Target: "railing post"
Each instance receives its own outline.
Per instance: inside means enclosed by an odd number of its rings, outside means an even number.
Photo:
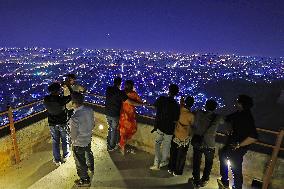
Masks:
[[[276,165],[277,158],[281,145],[284,134],[284,129],[281,129],[281,130],[278,135],[276,141],[275,148],[273,150],[272,155],[267,168],[264,176],[263,181],[262,189],[267,189],[271,179],[275,165]]]
[[[13,110],[11,106],[8,106],[8,114],[10,129],[12,141],[12,143],[14,151],[15,159],[17,165],[20,161],[19,151],[16,137],[16,133],[14,125],[13,112],[12,112]]]

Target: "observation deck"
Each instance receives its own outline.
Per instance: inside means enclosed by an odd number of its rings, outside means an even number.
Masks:
[[[0,189],[14,188],[25,189],[23,188],[36,189],[62,188],[67,189],[75,188],[74,181],[77,177],[75,165],[73,157],[59,167],[56,167],[52,162],[52,148],[48,125],[45,110],[42,109],[28,116],[15,120],[13,112],[36,106],[41,106],[42,100],[12,109],[11,106],[7,111],[0,113],[0,116],[6,116],[9,120],[0,126]],[[86,105],[93,107],[96,120],[93,136],[92,147],[95,159],[95,171],[90,188],[187,188],[189,189],[194,187],[187,181],[191,177],[192,147],[189,148],[184,175],[175,177],[169,175],[166,168],[159,171],[153,171],[149,170],[154,158],[154,134],[150,133],[153,123],[153,117],[140,115],[138,117],[138,130],[134,137],[130,142],[130,145],[136,148],[136,154],[127,153],[124,157],[118,152],[107,152],[106,147],[107,124],[104,113],[104,107],[97,104],[94,100],[86,102]],[[251,148],[249,152],[245,155],[243,169],[245,188],[251,188],[251,181],[256,178],[263,181],[262,189],[270,188],[273,189],[282,189],[284,184],[284,162],[283,155],[284,149],[282,143],[284,133],[283,129],[276,131],[258,128],[258,132],[273,136],[275,143],[272,144],[261,141],[257,141]],[[218,188],[216,180],[219,176],[219,166],[218,155],[216,151],[210,182],[205,188]],[[221,147],[225,137],[222,133],[218,133],[217,139],[218,147]],[[105,97],[97,95],[90,95],[102,99]]]

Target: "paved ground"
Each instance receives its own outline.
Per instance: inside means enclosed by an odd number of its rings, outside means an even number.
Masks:
[[[191,173],[188,167],[185,168],[184,175],[175,177],[169,175],[166,169],[159,171],[150,171],[149,168],[153,161],[153,155],[140,151],[136,151],[136,154],[127,154],[123,156],[118,152],[107,153],[105,142],[102,138],[93,138],[92,148],[95,158],[95,173],[92,180],[92,186],[89,188],[131,188],[135,189],[142,188],[149,189],[153,188],[157,189],[170,188],[191,189],[193,186],[187,183]],[[52,151],[50,141],[47,143],[34,149],[34,154],[29,159],[23,160],[20,164],[0,174],[0,189],[58,189],[71,189],[76,188],[73,182],[77,177],[73,157],[71,158],[64,164],[57,168],[52,162]],[[213,176],[208,186],[203,188],[210,189],[217,188],[216,180],[216,176]]]

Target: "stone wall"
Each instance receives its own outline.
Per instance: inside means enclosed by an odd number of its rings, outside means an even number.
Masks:
[[[28,157],[33,153],[33,149],[39,144],[46,141],[46,139],[50,137],[48,124],[47,122],[47,118],[42,120],[34,123],[29,126],[24,128],[17,131],[16,134],[18,145],[20,157],[21,161],[22,160]],[[6,168],[15,164],[14,151],[13,152],[12,140],[10,135],[8,135],[1,138],[0,139],[0,170],[4,170]]]

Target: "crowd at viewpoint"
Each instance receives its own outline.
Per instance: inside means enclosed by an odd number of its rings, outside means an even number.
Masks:
[[[158,97],[152,106],[142,101],[135,89],[134,81],[128,79],[124,83],[124,89],[121,90],[122,79],[119,77],[115,77],[112,86],[108,86],[106,90],[105,112],[108,125],[107,150],[110,152],[119,150],[123,156],[127,153],[135,153],[134,149],[127,144],[132,138],[139,128],[137,126],[135,106],[146,106],[155,108],[156,114],[154,127],[151,133],[155,134],[155,141],[153,141],[155,148],[155,155],[153,163],[149,170],[158,171],[163,167],[168,168],[168,173],[174,176],[178,176],[183,174],[188,149],[191,144],[193,156],[192,165],[193,169],[192,176],[189,181],[196,188],[205,187],[209,181],[215,153],[219,155],[221,179],[217,179],[218,187],[224,189],[229,188],[229,180],[228,173],[230,167],[233,174],[233,189],[241,189],[243,184],[242,163],[249,146],[257,140],[257,133],[252,114],[250,110],[253,105],[253,99],[246,95],[239,95],[235,102],[236,111],[228,115],[221,115],[217,113],[218,103],[213,99],[208,99],[205,104],[203,109],[194,111],[191,109],[194,103],[194,98],[190,96],[182,97],[179,103],[175,100],[179,92],[179,87],[174,84],[170,84],[168,90],[168,94]],[[53,161],[58,166],[66,162],[71,155],[70,147],[72,146],[72,151],[79,179],[75,180],[75,185],[79,187],[87,187],[91,185],[91,179],[94,173],[94,157],[91,149],[92,133],[95,123],[94,112],[92,108],[84,104],[84,94],[87,90],[76,82],[76,75],[68,73],[66,81],[60,83],[56,82],[49,85],[48,90],[50,94],[44,98],[44,104],[47,110],[53,149]],[[227,143],[220,149],[216,149],[215,139],[217,131],[220,125],[226,126]],[[205,164],[202,175],[200,173],[202,157],[204,155],[205,159]],[[60,152],[60,143],[63,153]],[[227,165],[230,160],[230,166]]]

